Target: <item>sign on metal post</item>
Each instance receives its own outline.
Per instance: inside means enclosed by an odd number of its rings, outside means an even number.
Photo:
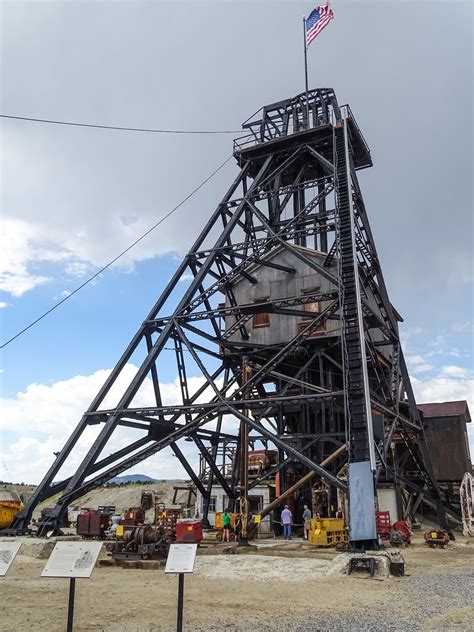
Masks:
[[[181,543],[177,544],[171,544],[166,563],[165,573],[192,573],[194,569],[194,564],[197,548],[198,545],[193,543]]]
[[[67,632],[72,632],[73,628],[74,605],[75,593],[75,584],[76,578],[90,578],[92,572],[102,547],[102,542],[66,542],[57,542],[42,572],[42,577],[69,578],[70,580],[68,609]]]
[[[5,576],[9,569],[19,550],[21,546],[21,542],[14,541],[0,541],[0,577]]]
[[[179,575],[178,594],[177,632],[182,632],[183,626],[184,585],[184,575],[193,572],[196,553],[198,544],[192,543],[186,544],[184,543],[179,543],[175,544],[171,544],[164,573],[176,573]]]

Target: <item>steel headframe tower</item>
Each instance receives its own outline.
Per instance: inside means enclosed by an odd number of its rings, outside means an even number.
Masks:
[[[282,490],[300,489],[306,499],[313,479],[327,486],[330,502],[349,490],[350,539],[356,548],[375,545],[375,486],[382,481],[395,484],[403,514],[408,515],[419,493],[435,505],[441,526],[447,528],[444,511],[399,340],[398,315],[389,301],[356,172],[372,165],[369,149],[349,107],[339,107],[333,89],[318,89],[264,107],[256,117],[242,124],[246,135],[234,142],[234,155],[241,170],[58,456],[26,507],[18,515],[9,533],[26,532],[36,504],[54,494],[62,493],[52,511],[40,521],[37,534],[57,533],[69,503],[166,447],[170,447],[203,497],[205,520],[213,482],[222,486],[232,507],[238,502],[245,514],[250,483],[246,474],[247,446],[270,444],[278,449],[279,459],[271,473],[279,472]],[[91,424],[100,427],[74,475],[57,482],[58,471],[73,457],[79,441]],[[181,399],[171,405],[164,402],[160,378],[165,363],[169,374],[171,361],[175,361]],[[209,479],[199,478],[178,446],[183,439],[191,440],[208,465]],[[130,362],[139,368],[111,407],[106,399]],[[223,443],[235,442],[237,456],[230,472],[218,468],[217,455]],[[138,438],[110,454],[106,447],[121,427],[133,428]],[[286,333],[266,340],[257,327],[270,321]],[[312,286],[293,290],[300,275],[312,279]],[[277,289],[258,293],[259,286]],[[144,405],[145,393],[153,397]]]

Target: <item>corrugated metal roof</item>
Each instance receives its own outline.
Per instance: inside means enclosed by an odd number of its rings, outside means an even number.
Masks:
[[[453,417],[463,415],[467,415],[467,421],[470,422],[470,416],[467,401],[465,400],[455,401],[435,403],[418,404],[417,406],[423,413],[425,418],[436,417]]]

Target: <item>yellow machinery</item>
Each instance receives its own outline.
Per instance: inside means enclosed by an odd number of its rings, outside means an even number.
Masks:
[[[215,520],[214,525],[216,529],[222,530],[223,528],[223,522],[222,520],[223,512],[216,512],[215,515]],[[234,529],[236,520],[238,516],[239,515],[235,513],[231,513],[231,522],[230,527],[232,530]]]
[[[327,547],[335,546],[339,543],[347,542],[347,534],[344,525],[344,520],[340,518],[330,518],[314,519],[311,519],[311,527],[309,533],[309,543],[316,546]]]
[[[20,500],[8,499],[0,500],[0,529],[8,528],[12,524],[14,517],[20,510],[24,506]]]
[[[216,512],[215,517],[214,526],[217,530],[216,539],[220,541],[223,539],[223,512]],[[230,534],[230,539],[232,540],[236,539],[235,530],[234,532],[236,522],[240,514],[235,513],[231,513]]]

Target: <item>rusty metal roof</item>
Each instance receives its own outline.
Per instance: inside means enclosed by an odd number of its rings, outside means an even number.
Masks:
[[[468,405],[466,400],[460,400],[458,401],[454,401],[435,403],[418,404],[417,407],[422,411],[425,418],[438,417],[452,417],[465,415],[467,418],[467,422],[471,421]]]

